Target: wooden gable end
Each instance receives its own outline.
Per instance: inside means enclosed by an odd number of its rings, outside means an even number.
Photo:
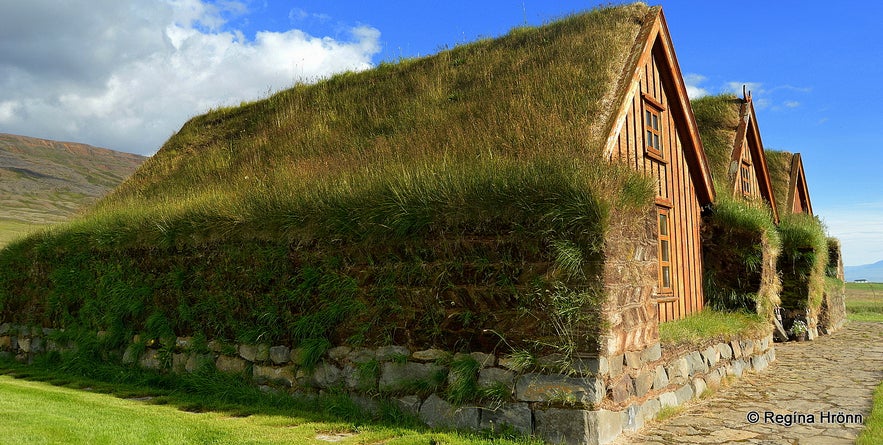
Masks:
[[[701,207],[713,201],[714,195],[711,176],[692,113],[686,91],[671,44],[663,16],[660,10],[643,34],[643,49],[635,67],[633,75],[608,143],[607,152],[610,159],[628,164],[636,170],[654,178],[656,186],[658,253],[658,283],[655,298],[658,305],[660,322],[682,318],[703,308],[702,269],[700,235]]]
[[[732,188],[734,196],[741,196],[751,199],[763,199],[768,203],[771,209],[774,222],[778,224],[779,218],[769,172],[752,100],[750,95],[746,95],[742,103],[740,111],[740,121],[736,134],[730,167],[729,176],[732,180]]]
[[[792,158],[788,204],[788,208],[794,213],[806,213],[813,216],[813,214],[801,157],[797,152]]]

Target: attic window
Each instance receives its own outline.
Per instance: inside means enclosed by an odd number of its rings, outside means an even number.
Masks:
[[[669,208],[661,206],[657,206],[658,232],[658,296],[669,296],[673,293],[672,284],[671,240],[671,234],[669,212]]]
[[[743,195],[751,195],[751,183],[750,179],[751,169],[751,165],[748,163],[743,161],[741,165],[740,173],[741,181],[741,188]]]
[[[644,93],[643,98],[643,111],[645,142],[645,152],[648,157],[654,158],[660,161],[664,161],[662,146],[662,113],[664,109],[663,105]]]

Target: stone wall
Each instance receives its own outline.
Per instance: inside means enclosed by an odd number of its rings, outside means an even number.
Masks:
[[[124,351],[117,351],[123,363],[164,372],[192,372],[203,366],[213,366],[219,371],[239,375],[269,390],[301,394],[316,394],[325,391],[346,391],[354,401],[367,410],[377,409],[380,400],[388,400],[433,428],[498,431],[504,428],[539,437],[550,443],[591,444],[609,443],[624,430],[635,430],[654,417],[663,407],[680,405],[720,385],[723,378],[764,370],[775,357],[771,336],[713,343],[696,350],[666,351],[657,343],[645,349],[597,358],[577,358],[565,366],[557,356],[538,357],[535,361],[520,360],[515,357],[481,353],[463,354],[434,349],[413,351],[399,345],[371,349],[340,346],[329,349],[310,366],[305,351],[283,345],[237,345],[212,342],[198,347],[191,338],[180,337],[166,344],[136,336]],[[20,361],[27,361],[37,354],[74,347],[52,341],[52,329],[24,328],[5,323],[0,326],[0,354],[13,355]],[[476,392],[474,399],[451,403],[451,392],[465,383]]]
[[[658,343],[658,320],[657,307],[652,299],[657,283],[657,243],[655,233],[656,213],[641,215],[624,215],[616,214],[611,217],[610,229],[605,240],[603,282],[607,300],[602,310],[605,320],[609,326],[600,343],[600,356],[622,354],[627,351],[641,350]]]

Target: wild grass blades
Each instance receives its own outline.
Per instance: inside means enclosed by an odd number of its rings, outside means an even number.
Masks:
[[[703,229],[704,273],[705,296],[710,306],[718,310],[746,310],[756,312],[771,320],[773,316],[774,308],[780,304],[781,282],[775,266],[781,251],[781,239],[773,220],[770,208],[763,202],[730,198],[726,195],[720,195],[712,211],[706,218]]]
[[[681,320],[671,321],[660,324],[660,341],[664,346],[673,347],[680,345],[701,343],[711,341],[728,341],[739,336],[763,334],[771,332],[771,327],[768,321],[759,315],[742,312],[723,312],[707,309]]]
[[[816,217],[804,214],[792,214],[782,218],[778,229],[782,239],[782,253],[777,266],[782,276],[783,288],[781,296],[783,307],[794,309],[807,309],[816,315],[821,307],[825,285],[825,271],[828,264],[828,244],[824,226]]]
[[[690,101],[699,130],[700,129],[704,150],[710,165],[718,196],[730,196],[729,183],[729,166],[733,153],[736,131],[740,122],[739,113],[742,100],[731,94],[724,94],[716,96],[706,96]]]
[[[466,402],[473,401],[481,396],[478,385],[478,374],[481,366],[476,359],[469,355],[464,354],[453,359],[450,366],[447,379],[448,382],[445,395],[448,401],[456,405],[461,405]]]
[[[792,164],[793,154],[788,152],[766,149],[765,154],[770,175],[770,179],[778,210],[779,215],[784,215],[792,213],[792,209],[788,208],[789,198],[788,200]]]

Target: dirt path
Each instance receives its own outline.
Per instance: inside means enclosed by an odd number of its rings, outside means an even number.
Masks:
[[[870,411],[873,390],[883,379],[883,323],[850,322],[842,329],[832,335],[820,337],[815,342],[776,344],[776,362],[760,374],[747,374],[733,386],[722,389],[712,396],[686,406],[682,413],[663,422],[650,424],[640,431],[622,435],[614,443],[618,445],[632,444],[711,443],[812,444],[852,444],[862,429],[860,416],[867,417]]]

